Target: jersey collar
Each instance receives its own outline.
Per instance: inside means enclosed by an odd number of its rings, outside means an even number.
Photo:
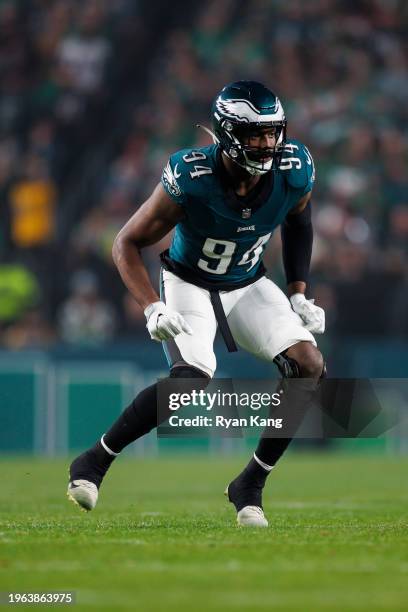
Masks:
[[[241,218],[249,218],[260,208],[266,203],[273,190],[274,184],[274,172],[272,171],[262,176],[253,189],[245,196],[238,196],[231,186],[228,173],[222,161],[221,150],[217,146],[216,155],[216,162],[215,167],[217,176],[224,194],[227,205],[234,210],[239,213]],[[251,211],[248,213],[243,211]]]

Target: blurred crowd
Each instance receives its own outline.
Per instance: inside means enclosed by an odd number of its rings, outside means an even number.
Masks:
[[[165,2],[149,7],[146,0],[33,0],[24,2],[0,1],[0,213],[0,345],[11,348],[50,346],[58,342],[97,346],[117,338],[130,339],[144,332],[143,314],[124,288],[110,258],[114,235],[154,188],[170,153],[182,147],[210,144],[209,137],[196,124],[208,125],[211,100],[225,83],[245,78],[262,81],[279,95],[286,109],[289,135],[305,142],[314,156],[317,176],[313,205],[315,237],[311,279],[313,295],[326,310],[330,334],[408,337],[408,176],[406,170],[408,147],[408,83],[407,56],[408,4],[402,0],[262,0],[191,3],[188,9],[175,1],[165,14]],[[278,231],[266,256],[272,279],[284,284]],[[154,280],[158,280],[159,256],[169,238],[145,252],[145,261]]]

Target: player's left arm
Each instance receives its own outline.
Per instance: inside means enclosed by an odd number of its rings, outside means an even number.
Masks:
[[[299,200],[297,204],[290,212],[287,216],[281,227],[282,248],[283,260],[287,283],[287,289],[289,296],[298,293],[305,293],[309,271],[312,251],[313,239],[313,230],[311,218],[311,190]]]
[[[286,275],[288,292],[293,310],[300,315],[307,329],[314,333],[323,333],[325,328],[325,317],[324,310],[314,304],[314,300],[306,300],[305,296],[312,252],[313,240],[313,229],[311,215],[311,191],[308,191],[286,217],[281,227],[283,261]]]

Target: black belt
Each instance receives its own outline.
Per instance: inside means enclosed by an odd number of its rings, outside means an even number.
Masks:
[[[229,327],[227,319],[224,311],[219,293],[217,290],[210,290],[210,297],[216,319],[218,323],[220,331],[223,337],[225,343],[229,352],[236,352],[238,349]]]
[[[222,284],[215,289],[213,283],[199,279],[195,273],[170,258],[168,249],[160,254],[160,257],[163,267],[185,281],[205,289],[209,291],[211,302],[217,322],[227,348],[229,352],[236,352],[238,349],[231,332],[227,320],[218,291],[230,291],[238,289],[253,283],[260,278],[265,275],[266,270],[262,263],[254,277],[239,283],[229,284],[231,283]]]

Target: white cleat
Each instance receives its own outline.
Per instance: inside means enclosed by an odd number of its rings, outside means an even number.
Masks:
[[[98,489],[95,484],[87,480],[79,479],[80,480],[75,480],[69,483],[68,488],[67,495],[69,499],[81,507],[84,511],[90,511],[95,508],[98,498]]]
[[[255,506],[246,506],[237,513],[237,522],[239,526],[250,527],[261,527],[263,528],[268,527],[268,522],[265,516],[263,511],[261,507]]]
[[[237,522],[238,526],[249,527],[268,527],[268,522],[261,507],[257,506],[248,505],[241,509],[237,514]],[[224,490],[224,495],[231,501],[229,494],[229,486]]]

